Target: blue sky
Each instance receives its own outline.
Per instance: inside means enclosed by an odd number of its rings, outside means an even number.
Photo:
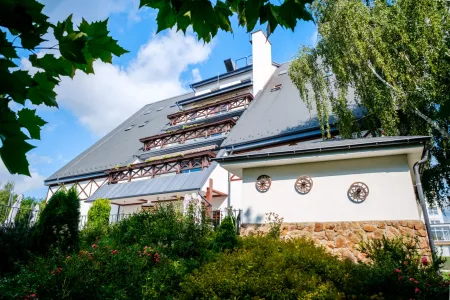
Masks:
[[[112,35],[129,53],[113,60],[113,65],[99,63],[95,65],[96,74],[88,76],[82,73],[77,73],[74,80],[64,79],[57,90],[60,109],[42,107],[37,110],[48,123],[43,129],[41,140],[32,143],[38,147],[31,151],[29,157],[32,177],[10,175],[0,163],[0,184],[13,179],[16,183],[16,190],[26,195],[41,198],[45,197],[47,190],[42,181],[87,148],[145,104],[189,91],[189,83],[214,76],[225,71],[223,60],[228,58],[237,59],[251,54],[250,36],[245,29],[237,27],[236,20],[233,21],[234,34],[220,32],[209,45],[198,42],[191,32],[185,36],[167,30],[156,35],[155,11],[147,8],[138,10],[138,0],[81,0],[77,1],[63,0],[42,1],[46,6],[45,11],[53,21],[61,20],[73,13],[75,23],[83,17],[89,21],[102,20],[109,17],[109,28]],[[291,60],[301,45],[313,45],[317,39],[315,25],[311,22],[299,22],[294,32],[278,28],[271,37],[273,61],[281,63]],[[24,69],[31,68],[25,56],[21,61]]]

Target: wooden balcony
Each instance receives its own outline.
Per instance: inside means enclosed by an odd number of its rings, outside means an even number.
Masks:
[[[131,180],[145,177],[150,178],[171,173],[176,174],[184,173],[196,170],[202,171],[208,167],[211,162],[211,158],[214,158],[216,154],[208,149],[200,152],[187,154],[175,154],[154,160],[150,160],[142,163],[135,164],[130,166],[114,168],[106,172],[108,175],[108,179],[109,183],[116,183],[122,181],[131,181]]]
[[[236,95],[223,99],[216,99],[200,106],[196,107],[183,111],[181,111],[168,115],[168,117],[172,126],[210,117],[229,112],[239,109],[245,109],[250,103],[254,99],[251,93],[246,92],[246,93]]]
[[[184,144],[186,141],[201,138],[205,138],[219,134],[228,133],[231,129],[237,122],[232,118],[223,120],[211,123],[201,124],[197,124],[194,126],[187,126],[182,128],[178,130],[140,139],[140,141],[144,143],[144,151],[148,151],[154,149],[158,149],[163,148],[170,145],[179,144]]]

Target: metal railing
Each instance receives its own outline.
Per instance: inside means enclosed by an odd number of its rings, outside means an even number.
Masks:
[[[17,208],[13,206],[0,205],[0,228],[8,227],[23,226],[33,226],[36,222],[39,216],[39,212],[33,212],[33,210],[28,208]],[[236,233],[239,234],[240,230],[242,215],[242,210],[238,209],[231,209],[227,208],[223,209],[213,209],[209,208],[207,211],[208,222],[215,227],[219,226],[225,217],[231,216],[236,227]],[[137,213],[133,213],[129,214],[111,214],[109,217],[109,224],[114,224],[119,222],[132,216]],[[88,215],[81,215],[79,222],[79,228],[82,229],[86,227],[88,223]]]
[[[36,221],[38,217],[39,213],[34,211],[30,208],[23,208],[12,206],[4,205],[0,205],[0,228],[9,227],[14,227],[19,225],[22,226],[32,226]]]

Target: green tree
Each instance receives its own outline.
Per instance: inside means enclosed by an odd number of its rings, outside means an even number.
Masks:
[[[319,40],[315,48],[303,47],[291,65],[289,75],[298,88],[302,98],[309,106],[315,105],[324,136],[330,137],[329,112],[330,108],[338,120],[337,125],[342,137],[351,137],[352,133],[365,129],[378,136],[382,130],[387,135],[433,135],[432,161],[423,172],[423,184],[429,203],[436,202],[441,205],[448,203],[450,170],[449,126],[450,122],[450,55],[449,46],[450,18],[449,7],[446,0],[404,0],[390,1],[316,0],[311,7],[318,28]],[[346,97],[350,89],[354,89],[356,103],[363,111],[363,118],[356,120]],[[313,93],[312,98],[307,91],[312,89]]]
[[[119,56],[127,52],[110,36],[107,27],[107,21],[88,23],[84,18],[75,30],[70,16],[62,22],[55,24],[48,21],[48,17],[42,13],[44,5],[34,0],[0,0],[0,77],[2,81],[0,88],[0,156],[10,173],[16,173],[30,175],[26,153],[35,147],[27,141],[32,140],[39,140],[41,128],[47,123],[36,114],[36,110],[28,108],[29,103],[36,105],[57,106],[55,88],[63,76],[73,77],[77,69],[89,74],[94,73],[93,62],[98,59],[111,64],[113,55]],[[27,57],[31,63],[39,71],[32,75],[27,71],[18,69],[19,54],[21,58]],[[52,36],[57,41],[55,45],[48,47],[39,46],[44,42],[44,37]],[[35,52],[41,50],[48,52],[42,55]],[[13,111],[12,107],[20,107]]]
[[[42,252],[46,252],[51,246],[58,247],[63,251],[78,248],[79,239],[80,201],[74,188],[73,188],[68,191],[58,191],[50,198],[42,212],[41,212],[34,232],[37,249]]]
[[[106,199],[97,199],[93,204],[88,213],[88,226],[97,227],[107,226],[109,223],[109,218],[111,209],[110,200]]]

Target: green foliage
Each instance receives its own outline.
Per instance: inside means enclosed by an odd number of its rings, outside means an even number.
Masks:
[[[198,39],[208,42],[217,34],[219,29],[228,32],[233,32],[231,25],[230,18],[235,12],[238,18],[239,26],[246,27],[247,31],[251,32],[258,22],[262,25],[267,23],[267,31],[269,35],[275,30],[278,25],[284,28],[294,29],[298,20],[312,20],[312,16],[305,6],[313,1],[311,0],[285,0],[279,6],[267,1],[254,0],[246,1],[242,0],[220,1],[213,1],[205,0],[195,1],[147,0],[140,0],[140,7],[145,6],[159,10],[156,19],[158,26],[157,32],[176,26],[178,30],[182,30],[185,34],[188,27],[192,26],[193,31],[198,35]]]
[[[285,219],[281,217],[277,214],[272,212],[270,213],[266,213],[266,222],[268,225],[269,229],[268,236],[272,238],[279,238],[281,234],[281,226],[284,220]]]
[[[316,247],[310,240],[298,239],[285,241],[261,236],[243,238],[243,247],[230,253],[223,253],[215,260],[202,265],[200,269],[191,273],[182,284],[182,290],[179,299],[350,299],[446,299],[448,295],[448,283],[439,276],[432,267],[423,264],[415,249],[408,241],[396,240],[392,241],[384,240],[367,242],[364,249],[375,262],[355,264],[349,261],[342,261],[325,252],[323,248]]]
[[[14,273],[2,274],[0,281],[0,294],[4,298],[80,299],[84,298],[95,299],[322,299],[442,299],[448,295],[448,282],[438,275],[427,261],[418,255],[414,242],[399,239],[395,240],[368,241],[362,244],[361,248],[373,262],[356,264],[338,259],[307,239],[280,240],[267,236],[246,237],[230,251],[218,252],[212,251],[219,240],[227,245],[225,239],[218,239],[234,232],[232,219],[225,219],[221,229],[224,234],[213,237],[205,219],[193,204],[184,215],[179,213],[173,204],[159,207],[154,212],[143,212],[110,227],[91,244],[83,241],[80,249],[66,252],[56,247],[44,255],[33,255],[27,263],[30,253],[25,251],[23,257],[17,257],[13,262],[24,259]],[[4,247],[12,237],[19,246],[21,237],[30,236],[25,233],[8,232],[9,236],[0,234],[0,251],[14,251]],[[36,250],[23,243],[23,249]]]
[[[61,190],[55,193],[49,200],[44,209],[40,214],[36,227],[35,233],[37,249],[42,252],[47,252],[51,246],[59,248],[63,251],[70,251],[78,248],[79,236],[80,202],[75,189],[71,189],[66,192]]]
[[[228,216],[223,219],[221,223],[217,229],[213,241],[213,249],[216,251],[233,250],[237,246],[238,242],[236,231],[236,227],[235,222],[231,216]]]
[[[15,264],[19,262],[24,262],[28,260],[30,256],[30,250],[32,243],[32,232],[33,228],[30,228],[23,223],[19,223],[19,224],[13,227],[0,228],[0,254],[2,258],[0,261],[0,274],[4,274],[6,273],[15,271],[17,266]]]
[[[448,281],[444,279],[438,274],[429,257],[421,256],[418,251],[418,241],[401,237],[390,240],[384,237],[381,239],[377,239],[360,243],[360,250],[372,261],[365,265],[361,265],[359,280],[366,293],[383,293],[385,299],[446,299],[448,296]],[[442,258],[436,258],[436,266],[443,263]]]
[[[319,40],[315,48],[303,47],[291,65],[289,75],[299,90],[303,100],[310,105],[314,102],[324,136],[329,137],[329,122],[328,111],[330,107],[338,120],[339,135],[346,138],[352,137],[352,133],[367,129],[373,135],[379,135],[381,130],[387,135],[433,135],[433,162],[424,171],[422,180],[427,200],[445,206],[450,194],[450,164],[448,159],[450,155],[449,138],[450,128],[449,99],[450,83],[450,61],[449,48],[450,12],[447,0],[428,0],[420,1],[408,0],[388,1],[316,0],[311,7],[318,27]],[[347,93],[353,94],[353,88],[356,100],[364,116],[356,121],[351,110],[357,108],[347,101]],[[314,92],[313,99],[309,96],[308,89]]]
[[[111,207],[109,199],[97,199],[93,204],[89,210],[88,215],[88,226],[97,227],[103,227],[108,225],[109,223],[109,219],[111,208]]]
[[[74,30],[71,15],[63,21],[53,25],[42,12],[44,5],[34,0],[15,1],[11,0],[0,1],[0,77],[2,81],[0,88],[0,156],[10,173],[30,175],[26,153],[35,147],[27,141],[40,138],[41,128],[47,123],[33,110],[25,107],[27,100],[34,105],[57,106],[55,88],[63,76],[73,77],[77,69],[89,74],[94,73],[93,62],[98,59],[108,63],[112,63],[112,55],[119,56],[127,52],[110,36],[107,27],[107,21],[89,23],[83,19],[78,28]],[[16,49],[24,49],[30,52],[28,59],[38,71],[33,75],[26,71],[17,69],[18,54]],[[40,46],[44,41],[43,37],[52,32],[57,44],[50,47]],[[42,56],[35,53],[40,50],[50,51]],[[10,108],[13,101],[18,107],[17,111]],[[21,52],[20,59],[27,58]]]
[[[321,248],[315,247],[313,243],[303,240],[282,241],[267,237],[256,236],[243,239],[243,247],[230,253],[221,254],[217,260],[203,265],[198,271],[194,271],[182,284],[181,299],[235,299],[239,298],[246,299],[339,299],[339,283],[346,277],[345,263],[328,254]]]

